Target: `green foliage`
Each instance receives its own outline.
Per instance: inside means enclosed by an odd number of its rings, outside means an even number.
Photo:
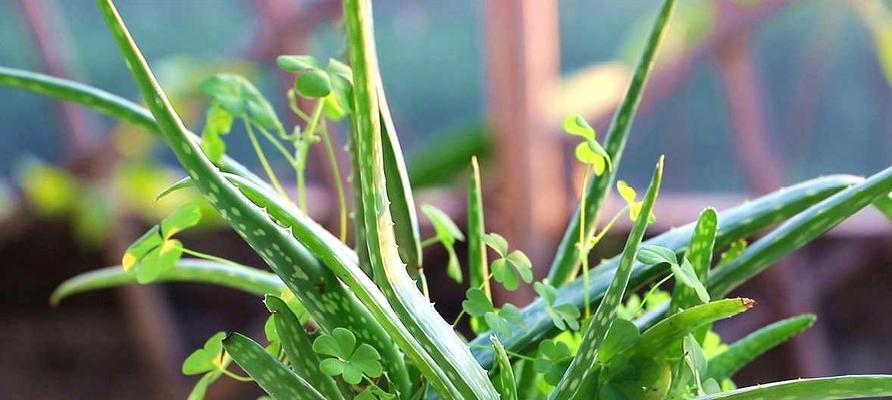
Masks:
[[[330,376],[342,376],[347,383],[355,385],[361,382],[364,377],[371,378],[376,378],[382,375],[383,368],[380,362],[381,356],[371,345],[364,343],[358,345],[355,335],[347,329],[337,328],[329,334],[323,334],[316,338],[312,347],[315,352],[330,357],[322,360],[320,366],[322,372]]]
[[[480,336],[468,344],[437,314],[426,294],[413,196],[377,65],[369,0],[345,0],[344,5],[350,65],[330,59],[326,67],[310,56],[282,56],[277,60],[282,70],[295,75],[294,87],[287,95],[292,110],[303,123],[287,134],[271,105],[249,81],[234,74],[219,74],[202,82],[201,90],[212,99],[200,141],[184,127],[109,0],[97,2],[134,76],[149,110],[93,88],[42,75],[0,68],[0,83],[76,102],[139,125],[166,142],[190,176],[163,190],[159,198],[186,186],[194,186],[274,271],[269,273],[187,248],[174,236],[200,222],[201,209],[190,202],[177,209],[128,247],[120,266],[91,272],[65,281],[51,296],[52,305],[76,293],[134,283],[195,282],[221,285],[263,297],[272,315],[263,329],[270,343],[265,347],[242,335],[217,333],[183,362],[184,374],[201,375],[189,399],[203,399],[209,385],[221,378],[255,382],[274,399],[497,399],[759,399],[763,398],[826,399],[892,395],[891,376],[835,377],[782,382],[728,391],[735,371],[812,324],[815,317],[806,315],[772,324],[726,347],[710,329],[712,323],[745,311],[755,304],[750,299],[724,298],[729,291],[869,204],[889,214],[892,168],[864,180],[843,176],[827,177],[796,185],[719,214],[707,208],[697,222],[642,242],[662,180],[662,158],[643,200],[624,180],[615,184],[634,224],[622,253],[574,279],[580,264],[587,266],[587,254],[612,225],[611,221],[596,233],[595,224],[602,201],[613,184],[639,100],[675,2],[664,0],[628,89],[602,143],[594,130],[579,114],[566,118],[562,128],[577,139],[576,156],[595,177],[586,181],[578,212],[571,220],[545,281],[532,284],[539,298],[522,310],[512,304],[494,305],[490,291],[490,277],[510,291],[534,280],[531,260],[497,233],[485,233],[479,167],[473,158],[468,197],[469,288],[461,307]],[[302,180],[310,144],[323,141],[337,177],[336,157],[327,132],[327,121],[345,120],[351,133],[359,253],[345,245],[346,207],[339,191],[342,221],[339,237],[308,218]],[[101,195],[54,167],[38,166],[24,174],[23,189],[39,212],[49,215],[77,213],[86,232],[94,232],[104,213],[77,203],[100,204]],[[241,119],[270,181],[269,185],[226,155],[225,140],[236,119]],[[464,275],[453,246],[465,236],[443,211],[422,205],[448,255],[447,273],[459,282]],[[257,138],[265,138],[295,170],[299,193],[296,208],[276,177]],[[748,247],[745,239],[781,221],[781,225]],[[297,107],[298,96],[316,105],[309,115]],[[674,276],[675,284],[671,295],[660,286]],[[717,268],[710,271],[716,251],[725,249]],[[234,360],[249,377],[227,370]],[[497,254],[490,266],[487,247]],[[182,259],[184,252],[204,260]],[[643,300],[634,290],[646,289]]]
[[[457,225],[446,213],[431,205],[422,203],[421,208],[422,212],[428,217],[435,230],[436,238],[443,246],[447,251],[448,256],[447,271],[448,276],[460,284],[463,280],[463,276],[460,263],[457,255],[454,249],[455,242],[465,240],[463,233]]]
[[[466,293],[466,298],[462,303],[462,307],[465,312],[473,317],[483,318],[486,323],[495,333],[508,336],[512,333],[511,326],[520,327],[524,327],[524,320],[518,308],[511,304],[505,304],[500,308],[496,308],[489,297],[479,288],[471,288]]]
[[[158,225],[154,226],[127,248],[122,260],[122,265],[125,271],[135,270],[137,282],[145,284],[154,281],[161,274],[173,268],[180,259],[183,253],[183,245],[179,240],[173,239],[173,235],[198,224],[201,218],[201,211],[197,204],[187,203],[174,211]]]

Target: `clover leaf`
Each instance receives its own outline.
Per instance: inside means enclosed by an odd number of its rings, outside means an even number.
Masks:
[[[202,92],[213,99],[213,104],[220,107],[233,116],[247,119],[254,122],[263,128],[282,134],[284,129],[275,113],[274,109],[270,103],[252,83],[244,77],[234,74],[219,74],[210,77],[201,82],[199,86]]]
[[[493,277],[507,289],[514,292],[519,286],[519,280],[523,280],[525,283],[529,283],[533,280],[532,266],[531,262],[527,256],[522,252],[518,250],[514,250],[505,257],[500,258],[494,261],[491,265]]]
[[[699,279],[696,272],[687,257],[683,257],[681,262],[679,263],[675,252],[665,247],[645,244],[641,246],[637,255],[637,260],[646,265],[654,265],[664,263],[668,263],[677,282],[689,287],[695,291],[700,301],[704,303],[708,302],[710,298],[707,290],[703,284]]]
[[[623,180],[618,180],[616,186],[617,186],[617,190],[620,195],[625,201],[629,209],[629,216],[632,221],[636,221],[642,207],[643,201],[636,201],[637,193],[628,183]],[[656,219],[655,215],[651,213],[648,218],[648,223],[653,223]]]
[[[578,161],[586,164],[591,165],[596,175],[601,175],[607,169],[612,169],[610,156],[600,144],[596,140],[597,133],[585,120],[580,114],[574,114],[565,118],[563,125],[565,132],[571,135],[580,137],[585,140],[578,144],[575,149],[575,155]]]
[[[637,260],[643,264],[648,265],[654,265],[662,263],[674,264],[678,263],[676,255],[674,251],[668,248],[660,246],[647,244],[642,244],[637,254]]]
[[[495,251],[501,256],[503,256],[508,253],[508,243],[506,239],[502,236],[496,233],[489,233],[484,235],[482,239],[487,246],[491,248]]]
[[[421,204],[421,210],[428,218],[434,227],[436,238],[446,250],[448,254],[447,275],[452,279],[459,283],[463,281],[461,266],[454,248],[455,240],[464,241],[464,235],[452,219],[443,211],[429,204]]]
[[[470,315],[476,317],[483,317],[488,326],[496,333],[503,336],[509,336],[512,332],[512,326],[519,327],[523,327],[525,323],[521,311],[515,306],[511,304],[505,304],[500,308],[496,308],[481,288],[471,288],[466,293],[466,299],[462,303],[463,310]]]
[[[219,164],[226,149],[226,144],[221,136],[230,133],[234,119],[234,116],[218,104],[213,104],[207,112],[205,125],[201,134],[201,147],[204,152],[213,163]]]
[[[207,340],[203,347],[195,351],[186,358],[182,365],[182,372],[186,375],[191,375],[202,374],[211,371],[217,370],[222,368],[221,359],[222,361],[223,346],[222,341],[226,336],[226,332],[218,332]]]
[[[323,334],[316,338],[313,344],[313,350],[322,355],[332,356],[321,361],[320,368],[323,373],[330,376],[342,376],[345,382],[356,385],[361,382],[364,376],[375,379],[383,374],[383,368],[380,362],[381,357],[377,350],[370,345],[364,343],[357,346],[356,336],[350,331],[344,328],[336,328],[329,334]]]
[[[127,271],[136,270],[136,278],[139,283],[147,283],[153,281],[163,272],[174,267],[181,257],[183,252],[182,242],[172,238],[176,234],[197,224],[201,218],[200,207],[194,203],[188,203],[178,208],[159,224],[154,226],[129,246],[122,259],[122,266]]]
[[[535,282],[534,289],[540,296],[546,304],[546,311],[555,326],[561,330],[578,330],[580,326],[579,322],[580,312],[574,305],[568,303],[556,305],[557,295],[557,289],[545,282]]]
[[[538,355],[533,364],[534,370],[542,374],[545,382],[552,386],[556,386],[562,378],[572,359],[571,351],[568,345],[562,341],[548,340],[544,340],[540,342]]]

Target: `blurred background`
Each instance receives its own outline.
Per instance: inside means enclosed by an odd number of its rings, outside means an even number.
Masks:
[[[155,194],[181,176],[168,150],[137,128],[41,96],[0,86],[0,399],[183,399],[195,380],[179,374],[181,360],[217,330],[237,330],[260,334],[267,314],[259,299],[221,288],[181,284],[124,288],[74,297],[54,309],[46,301],[57,284],[77,273],[119,263],[125,246],[190,194],[154,201]],[[514,246],[530,255],[542,279],[577,198],[582,174],[573,161],[571,144],[560,131],[560,120],[569,113],[580,112],[603,134],[623,93],[658,5],[654,0],[465,0],[437,1],[375,0],[376,34],[383,78],[418,200],[435,204],[462,223],[468,160],[473,153],[482,158],[488,229],[503,233]],[[667,173],[652,235],[694,220],[703,207],[725,208],[798,181],[832,173],[868,174],[892,165],[892,2],[876,0],[681,0],[634,124],[618,177],[643,187],[659,154],[667,154]],[[737,384],[836,373],[892,372],[892,295],[892,223],[868,209],[736,292],[759,301],[758,309],[717,326],[728,342],[766,323],[808,311],[819,315],[817,326],[738,375]],[[307,54],[345,59],[339,1],[332,0],[118,0],[123,17],[191,130],[200,131],[207,102],[196,87],[203,78],[222,71],[245,74],[286,115],[285,92],[294,79],[279,73],[274,61],[278,54]],[[0,2],[0,64],[77,80],[137,101],[139,96],[92,0],[4,0]],[[207,223],[182,238],[191,247],[263,268],[263,263],[207,209]],[[310,171],[310,211],[317,220],[336,227],[332,176],[317,145]],[[447,319],[456,316],[464,290],[434,266],[444,265],[445,253],[433,246],[425,257],[434,298]],[[253,398],[254,386],[222,381],[213,386],[209,399]],[[244,134],[228,135],[229,153],[250,167],[260,168]],[[627,226],[618,227],[592,258],[609,257],[620,251]],[[532,292],[498,293],[499,299],[525,305]],[[619,209],[621,201],[608,200],[608,208]],[[342,128],[335,135],[343,145]]]

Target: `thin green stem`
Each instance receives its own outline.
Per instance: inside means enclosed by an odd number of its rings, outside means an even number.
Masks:
[[[298,162],[295,169],[297,175],[298,195],[298,201],[300,209],[305,213],[307,212],[306,183],[305,174],[306,164],[310,146],[314,142],[316,138],[315,134],[324,109],[324,101],[320,100],[316,106],[304,132],[295,139],[295,148],[296,158]]]
[[[228,370],[228,367],[232,360],[230,356],[226,352],[222,352],[217,363],[217,368],[220,372],[237,381],[242,382],[255,382],[252,378],[244,376],[239,375]]]
[[[324,118],[321,124],[320,131],[325,150],[328,157],[332,175],[335,182],[335,186],[336,190],[339,208],[339,239],[346,244],[347,226],[347,209],[345,193],[343,181],[334,147]],[[324,100],[320,100],[321,105]]]
[[[455,327],[460,320],[466,313],[465,309],[463,307],[462,309],[458,315],[454,320],[450,326]],[[477,288],[482,290],[482,289],[491,278],[494,274],[490,273]],[[492,301],[491,297],[489,301]]]
[[[424,248],[432,245],[438,243],[439,239],[436,237],[431,237],[426,239],[421,242],[421,246]]]
[[[242,264],[220,257],[187,248],[183,246],[179,246],[183,252],[183,253],[191,255],[196,257],[229,265],[242,268],[253,268]]]
[[[642,308],[646,305],[646,303],[653,293],[655,293],[657,289],[670,279],[674,275],[670,274],[665,277],[651,287],[647,294],[642,299],[639,305],[637,310],[635,311],[634,316],[641,312]]]
[[[588,247],[585,238],[585,213],[586,191],[588,179],[592,169],[591,165],[587,164],[585,169],[582,186],[579,209],[581,214],[578,243],[582,267],[584,294],[584,319],[588,320],[591,316],[590,297],[589,289],[590,280],[588,264]]]
[[[505,351],[509,356],[528,361],[536,361],[536,358],[532,357],[522,354],[511,351],[506,349]],[[470,347],[475,348],[489,348],[489,346],[481,345],[477,344],[479,345],[473,345]]]
[[[276,190],[284,199],[288,199],[287,194],[273,171],[253,130],[250,123],[245,119],[244,124],[250,141],[264,170],[269,178],[273,186]]]
[[[288,149],[284,146],[280,140],[271,133],[264,128],[252,122],[251,124],[257,128],[261,133],[291,165],[295,165],[297,161],[290,153]]]

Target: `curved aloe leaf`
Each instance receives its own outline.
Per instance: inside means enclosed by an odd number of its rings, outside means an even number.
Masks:
[[[363,219],[373,274],[376,282],[410,332],[422,343],[435,364],[429,367],[445,370],[448,381],[434,382],[440,376],[428,377],[443,397],[455,397],[450,387],[454,388],[461,399],[497,399],[498,395],[484,371],[475,360],[468,348],[441,317],[416,286],[407,273],[397,251],[386,185],[376,84],[377,64],[373,39],[371,4],[369,0],[346,0],[344,4],[344,13],[347,27],[350,59],[354,74],[354,104],[361,188],[364,207]]]
[[[623,99],[612,120],[603,146],[610,158],[612,166],[605,175],[593,177],[587,186],[584,203],[585,207],[584,213],[585,221],[581,221],[580,209],[576,210],[567,227],[549,271],[548,280],[553,286],[560,287],[570,283],[577,274],[581,260],[579,250],[576,245],[579,241],[580,224],[584,225],[586,240],[594,234],[598,212],[608,191],[612,187],[633,120],[644,91],[657,49],[667,29],[675,4],[675,0],[665,0],[661,9],[655,20],[629,86]]]
[[[735,373],[758,357],[813,325],[816,319],[815,315],[805,314],[773,323],[762,328],[752,333],[732,344],[725,350],[709,360],[707,372],[704,379],[712,378],[719,382],[727,378],[731,378]]]
[[[631,357],[635,355],[650,356],[661,353],[669,348],[675,343],[700,327],[718,320],[731,317],[747,310],[755,304],[754,300],[743,298],[735,298],[715,301],[690,308],[664,319],[640,335],[640,340],[628,351]]]
[[[160,132],[158,125],[150,112],[145,108],[131,101],[97,88],[72,81],[43,74],[10,68],[0,67],[0,84],[25,90],[81,105],[112,117],[123,120],[145,129],[151,134],[162,140],[166,140]],[[248,169],[236,161],[224,155],[221,165],[224,171],[244,176],[257,182],[264,182]],[[198,141],[200,139],[194,133],[188,132],[190,140]]]
[[[276,400],[327,400],[324,396],[312,386],[267,352],[258,344],[249,338],[237,333],[233,333],[223,340],[224,349],[243,370],[258,383],[260,387]]]
[[[313,351],[311,339],[296,316],[286,302],[274,295],[267,295],[264,300],[267,307],[273,314],[274,322],[277,334],[293,370],[302,378],[316,385],[319,391],[329,400],[343,400],[344,398],[333,379],[320,370],[320,360],[317,353]]]
[[[252,202],[265,210],[269,217],[292,233],[297,240],[304,244],[312,251],[350,288],[408,357],[435,386],[448,394],[447,399],[460,396],[450,382],[450,377],[432,358],[428,353],[428,338],[420,337],[404,324],[403,314],[398,313],[382,292],[362,270],[354,253],[329,232],[306,216],[282,203],[278,198],[256,186],[250,181],[235,175],[228,176]],[[418,292],[414,285],[410,289]]]
[[[739,389],[732,391],[697,397],[695,400],[756,400],[773,399],[796,400],[829,400],[892,396],[892,375],[854,375],[850,376],[843,376],[795,380],[778,382]]]
[[[518,400],[518,395],[517,384],[510,360],[504,348],[496,336],[492,336],[491,341],[497,355],[498,365],[497,364],[498,371],[495,377],[500,394],[500,400]]]
[[[715,248],[722,248],[737,240],[754,234],[767,227],[796,214],[810,206],[856,183],[861,182],[863,178],[847,175],[835,175],[813,179],[783,189],[720,213]],[[524,352],[543,339],[556,332],[542,300],[538,299],[524,308],[523,314],[526,325],[524,329],[515,331],[514,335],[499,337],[507,349],[516,352]],[[590,301],[600,301],[616,270],[619,255],[603,262],[591,270],[591,284],[588,289]],[[695,224],[688,224],[652,238],[644,243],[668,247],[677,252],[683,251],[689,243]],[[558,291],[558,302],[572,304],[580,308],[584,306],[585,294],[582,279],[578,279]],[[631,286],[638,287],[657,277],[666,270],[637,263],[633,267]],[[494,357],[488,345],[488,333],[482,333],[472,343],[473,352],[480,363],[486,367],[490,366]]]
[[[732,262],[713,271],[710,277],[709,290],[711,294],[722,297],[733,289],[770,266],[786,255],[802,247],[868,205],[878,197],[887,195],[892,189],[892,166],[828,198],[800,213],[748,247],[743,253]]]
[[[417,214],[403,155],[385,96],[382,83],[379,75],[377,85],[383,155],[383,162],[387,194],[390,201],[390,211],[393,216],[393,229],[399,254],[411,277],[416,280],[418,286],[423,293],[428,294],[426,280],[422,267],[422,253]]]
[[[468,221],[467,236],[469,276],[470,287],[482,289],[487,298],[492,298],[489,280],[489,270],[486,245],[483,240],[485,233],[485,224],[483,212],[482,197],[479,167],[476,156],[471,158],[471,170],[468,191]],[[482,330],[487,326],[483,317],[472,317],[471,322],[472,327],[476,333]]]
[[[155,279],[152,283],[169,282],[188,282],[209,284],[227,287],[260,296],[281,293],[286,287],[280,278],[274,274],[253,268],[239,266],[210,261],[193,259],[181,259],[175,267],[164,271]],[[50,304],[56,307],[62,300],[77,294],[92,291],[137,283],[135,271],[125,271],[121,266],[114,266],[86,272],[68,279],[59,285],[50,297]]]
[[[575,397],[583,382],[590,378],[591,367],[596,361],[599,349],[605,338],[609,328],[616,318],[617,310],[621,303],[629,282],[634,261],[648,224],[649,219],[661,185],[663,166],[662,156],[657,165],[646,195],[643,201],[640,213],[629,235],[622,253],[618,267],[602,301],[593,315],[584,332],[577,352],[555,389],[549,397],[550,400],[568,400]]]
[[[196,186],[221,215],[270,266],[307,308],[322,328],[329,331],[339,327],[345,327],[355,332],[360,339],[376,348],[383,357],[390,379],[403,391],[408,391],[410,386],[403,358],[388,335],[366,309],[338,280],[331,272],[288,232],[281,229],[267,217],[265,213],[243,196],[203,154],[197,143],[191,140],[189,134],[163,92],[110,0],[98,0],[99,6],[137,84],[157,122],[161,132],[179,161],[193,179]],[[334,307],[330,305],[339,303],[342,307]]]

